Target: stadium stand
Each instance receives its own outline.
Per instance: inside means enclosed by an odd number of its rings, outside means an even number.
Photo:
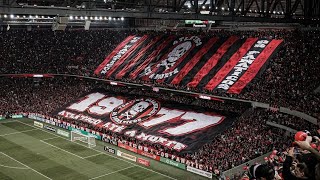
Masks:
[[[236,36],[240,38],[257,37],[268,37],[285,40],[282,47],[265,68],[265,72],[260,77],[255,79],[238,95],[181,86],[164,83],[128,79],[123,77],[120,81],[176,89],[255,101],[271,104],[275,107],[287,107],[291,109],[300,111],[317,118],[319,124],[320,110],[320,96],[313,91],[319,86],[320,56],[319,52],[320,36],[320,31],[270,31],[266,32],[258,31],[213,31],[209,33],[184,31],[180,32],[130,31],[120,31],[102,30],[86,31],[72,30],[61,33],[44,30],[27,31],[23,30],[14,30],[10,31],[0,31],[0,40],[3,44],[3,48],[0,48],[0,74],[42,73],[47,74],[71,74],[98,77],[93,73],[96,68],[113,49],[129,35],[166,35],[193,34],[211,37],[225,37]],[[303,120],[297,117],[257,108],[250,108],[245,104],[227,101],[223,103],[214,101],[209,101],[167,92],[156,93],[152,91],[126,87],[110,86],[97,81],[74,78],[50,78],[36,82],[32,79],[1,77],[0,94],[0,115],[6,115],[24,112],[32,112],[50,116],[57,109],[93,89],[100,88],[117,93],[126,94],[138,97],[145,96],[195,106],[240,114],[233,123],[231,128],[219,134],[196,152],[182,155],[185,158],[203,164],[206,170],[211,172],[227,170],[276,149],[278,153],[268,158],[267,165],[254,165],[248,169],[250,174],[256,178],[270,176],[265,173],[274,168],[285,179],[294,179],[298,176],[312,178],[318,176],[319,160],[310,164],[304,159],[295,155],[291,147],[293,140],[293,134],[289,134],[283,130],[267,125],[266,121],[270,121],[297,130],[308,130],[315,136],[320,127]],[[109,135],[117,141],[132,142],[170,153],[177,154],[171,149],[119,135],[91,125],[85,122],[62,119],[65,121],[82,127],[86,127]],[[298,141],[297,146],[312,153],[306,153],[312,157],[318,157],[319,153],[310,147],[309,138],[303,143]],[[292,164],[292,156],[297,161],[294,174],[290,174],[288,164]],[[237,175],[232,179],[238,179],[243,175]],[[319,140],[315,140],[315,144],[319,147]]]
[[[252,109],[240,116],[234,124],[232,128],[222,133],[214,138],[212,143],[204,145],[199,151],[192,154],[187,154],[185,158],[206,164],[214,170],[215,169],[226,170],[271,151],[274,149],[283,150],[287,148],[291,143],[291,136],[286,136],[283,130],[272,127],[265,124],[267,120],[275,121],[281,124],[296,123],[303,129],[308,129],[313,126],[306,122],[298,124],[298,120],[292,121],[292,118],[278,113],[259,109]],[[103,85],[93,82],[85,80],[79,81],[73,78],[55,78],[42,81],[39,85],[35,85],[32,79],[2,79],[5,85],[1,87],[1,114],[5,114],[23,112],[36,112],[46,115],[50,115],[56,109],[74,99],[84,93],[89,91],[93,88],[102,87]],[[170,100],[182,103],[187,103],[192,102],[198,106],[206,105],[213,109],[226,108],[231,111],[234,110],[239,112],[239,104],[231,105],[220,107],[221,104],[212,102],[210,106],[203,100],[194,101],[191,97],[180,96],[171,96]],[[113,91],[141,96],[141,91],[137,90],[112,86],[103,86],[105,88]],[[71,123],[84,127],[94,128],[92,125],[77,121],[72,121],[65,119]],[[140,142],[133,139],[123,139],[112,133],[107,132],[102,133],[110,133],[111,136],[122,140],[133,141],[139,144]],[[151,97],[159,97],[158,93],[147,92],[147,95]],[[12,89],[7,93],[5,89]],[[169,148],[164,150],[170,152]],[[247,108],[243,108],[242,113]],[[317,128],[311,128],[314,130]],[[150,146],[153,144],[147,144]]]
[[[152,82],[153,85],[195,91],[205,92],[210,94],[234,97],[268,103],[280,106],[287,107],[301,111],[315,117],[319,117],[319,95],[312,93],[317,87],[319,67],[319,54],[315,52],[319,49],[319,43],[320,39],[318,31],[270,31],[266,32],[262,31],[214,31],[210,33],[188,32],[165,32],[165,35],[176,34],[194,34],[208,36],[227,37],[231,35],[235,35],[241,38],[252,37],[267,37],[284,39],[283,47],[277,55],[270,60],[265,72],[261,78],[253,80],[250,85],[246,87],[242,93],[238,95],[215,92],[167,84]],[[0,31],[0,37],[4,48],[0,49],[1,69],[1,73],[62,73],[92,76],[95,69],[110,52],[127,36],[133,34],[145,34],[160,35],[164,32],[146,31],[148,32],[132,31],[122,31],[100,30],[90,31],[86,32],[78,30],[72,30],[64,32],[52,32],[45,30],[34,31],[18,30]],[[133,82],[133,80],[127,79],[121,79],[122,81]],[[139,80],[134,83],[151,83]]]

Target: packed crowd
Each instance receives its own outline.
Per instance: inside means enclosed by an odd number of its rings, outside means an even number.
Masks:
[[[93,76],[93,72],[109,53],[126,37],[131,34],[175,34],[179,35],[192,34],[196,35],[225,37],[236,35],[242,38],[251,37],[262,37],[284,39],[284,44],[280,51],[270,62],[261,78],[254,80],[240,95],[220,94],[218,92],[206,91],[202,89],[190,89],[189,87],[173,86],[169,84],[158,84],[153,81],[153,85],[198,92],[246,99],[268,103],[278,106],[288,107],[297,110],[302,111],[317,118],[320,114],[320,110],[318,105],[320,101],[319,93],[314,93],[315,89],[320,86],[318,73],[320,70],[320,54],[318,50],[320,47],[320,35],[319,31],[245,31],[213,31],[209,33],[192,31],[164,32],[129,30],[118,31],[106,30],[97,30],[87,31],[71,30],[63,32],[54,32],[47,30],[35,30],[31,31],[23,30],[0,31],[0,42],[4,42],[0,51],[0,73],[64,73],[88,76]],[[128,79],[122,79],[122,81],[141,83],[150,83],[139,80],[135,81]]]
[[[82,81],[70,79],[50,79],[37,83],[32,80],[34,79],[14,79],[0,78],[1,85],[0,88],[0,114],[4,115],[13,113],[26,112],[36,112],[40,113],[44,115],[48,115],[56,109],[67,103],[71,100],[79,97],[84,93],[89,91],[94,82],[88,81]],[[68,83],[68,86],[64,85]]]
[[[208,101],[201,99],[197,99],[182,95],[165,92],[158,93],[142,89],[132,88],[125,88],[114,86],[101,84],[100,82],[86,79],[80,80],[77,78],[63,78],[50,78],[40,82],[40,84],[31,79],[14,79],[0,78],[2,85],[0,88],[0,114],[23,112],[23,111],[32,112],[36,111],[44,115],[48,115],[58,108],[88,92],[93,88],[103,88],[116,94],[120,94],[138,96],[147,96],[157,98],[163,101],[169,101],[212,109],[233,112],[241,114],[251,105],[232,101],[217,102],[215,101]],[[32,102],[33,98],[36,102],[42,99],[41,103],[36,103]],[[16,91],[22,92],[20,94]],[[31,104],[33,106],[27,106]]]
[[[285,135],[285,131],[266,125],[266,121],[269,119],[264,118],[264,110],[255,109],[248,112],[241,116],[231,129],[227,130],[221,135],[217,136],[213,139],[212,143],[206,145],[198,152],[190,156],[195,159],[201,159],[199,160],[213,165],[214,169],[226,170],[248,161],[264,154],[271,151],[275,148],[285,148],[291,143],[289,138]]]
[[[320,47],[320,35],[319,31],[293,31],[295,32],[288,33],[282,37],[285,40],[282,48],[275,58],[271,59],[269,66],[261,77],[261,78],[252,83],[239,97],[264,102],[268,102],[280,106],[292,108],[306,113],[315,117],[319,117],[320,113],[319,105],[320,101],[320,95],[313,92],[320,86],[319,81],[320,76],[318,74],[320,68],[320,54],[318,50]]]
[[[294,142],[292,146],[284,150],[273,150],[269,156],[264,158],[265,163],[257,163],[244,167],[243,177],[239,174],[234,175],[233,179],[250,180],[248,179],[265,180],[304,180],[302,179],[311,180],[316,180],[320,179],[320,141],[319,137],[320,133],[312,134],[307,131],[300,131],[295,134],[294,138]]]
[[[0,88],[0,114],[4,114],[22,112],[35,112],[45,115],[49,115],[64,104],[68,103],[95,88],[103,88],[116,94],[125,94],[138,97],[145,96],[156,98],[163,98],[164,101],[170,100],[171,101],[214,109],[229,111],[233,111],[242,115],[233,123],[232,128],[216,136],[211,143],[203,146],[199,151],[192,154],[184,154],[185,158],[205,164],[213,169],[225,170],[229,169],[268,152],[276,148],[279,150],[287,148],[291,144],[290,137],[285,131],[267,125],[265,121],[274,121],[278,123],[296,128],[310,129],[311,125],[303,121],[299,122],[291,117],[273,112],[262,110],[264,109],[248,109],[248,105],[228,102],[209,101],[200,99],[196,100],[192,97],[174,95],[170,93],[160,97],[159,93],[149,90],[143,90],[118,86],[104,85],[95,81],[79,80],[75,78],[54,78],[36,82],[32,79],[23,79],[1,78],[2,85]],[[135,139],[121,136],[107,131],[103,129],[96,129],[91,125],[83,122],[67,120],[65,120],[77,125],[94,129],[110,135],[118,140],[124,140],[147,146],[154,146],[145,142],[140,142]],[[156,145],[154,148],[173,154],[176,154],[169,149]]]
[[[294,130],[299,130],[299,127],[304,127],[304,128],[309,130],[310,132],[314,134],[316,133],[318,129],[317,126],[316,126],[310,122],[298,117],[290,115],[277,112],[267,111],[264,114],[265,117],[263,118],[267,119],[272,122],[288,127]]]
[[[35,82],[31,79],[14,79],[0,78],[0,115],[21,112],[35,112],[49,116],[55,110],[94,88],[104,88],[112,92],[136,96],[148,96],[174,102],[224,111],[231,111],[242,115],[235,121],[232,127],[214,138],[211,143],[203,146],[199,151],[192,154],[184,154],[185,158],[205,164],[213,169],[226,170],[238,165],[272,150],[285,151],[292,144],[292,136],[284,131],[265,124],[269,121],[298,130],[308,129],[312,134],[317,133],[318,127],[299,118],[260,109],[249,109],[247,104],[229,101],[221,102],[204,100],[173,93],[168,91],[155,92],[151,90],[131,87],[119,87],[106,85],[98,81],[81,80],[70,78],[54,78]],[[114,48],[119,43],[130,34],[143,34],[148,33],[153,34],[164,33],[199,34],[199,32],[153,32],[97,30],[82,32],[75,31],[53,32],[44,30],[36,31],[12,30],[8,31],[0,31],[0,41],[4,45],[0,49],[0,74],[19,73],[60,73],[75,74],[85,76],[93,76],[93,71]],[[243,38],[248,37],[267,37],[284,39],[283,47],[280,51],[269,63],[264,74],[259,78],[254,80],[240,95],[220,94],[216,92],[210,92],[199,89],[191,89],[187,87],[173,86],[169,84],[158,84],[153,81],[153,86],[160,86],[175,89],[205,93],[240,98],[269,103],[275,106],[282,106],[301,111],[319,119],[320,115],[320,95],[314,91],[319,87],[320,76],[316,73],[320,72],[320,31],[274,31],[264,32],[248,31],[238,32],[220,31],[211,33],[210,36],[224,36],[237,35]],[[96,129],[110,135],[118,140],[125,140],[148,146],[152,145],[105,131],[101,129]],[[90,125],[79,121],[72,121],[72,123],[86,127],[95,128]],[[160,146],[155,146],[154,148],[174,154],[171,150]],[[122,79],[122,81],[142,84],[151,82],[135,81],[127,79]]]
[[[99,64],[112,50],[119,43],[127,36],[129,35],[129,32],[123,31],[84,31],[80,33],[76,31],[54,32],[50,30],[29,31],[25,30],[13,30],[9,31],[0,31],[0,42],[2,42],[2,47],[0,50],[0,73],[7,73],[65,73],[89,76]]]

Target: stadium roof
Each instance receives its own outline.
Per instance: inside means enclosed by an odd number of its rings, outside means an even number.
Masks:
[[[0,16],[13,14],[20,15],[30,15],[71,16],[97,16],[133,18],[144,19],[176,19],[180,20],[191,19],[212,20],[219,21],[274,22],[289,22],[312,23],[319,22],[320,18],[320,0],[8,0],[0,2]]]

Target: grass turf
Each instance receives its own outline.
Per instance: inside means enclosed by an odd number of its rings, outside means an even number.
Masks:
[[[86,148],[84,144],[71,142],[66,138],[45,130],[33,127],[33,120],[27,119],[11,119],[0,121],[0,180],[22,179],[27,180],[58,179],[78,179],[96,179],[100,180],[104,179],[113,180],[156,180],[169,179],[200,180],[206,178],[178,169],[150,159],[152,165],[148,168],[125,160],[103,151],[103,146],[107,144],[100,141],[96,141],[97,145],[94,149]],[[122,149],[121,151],[140,157],[142,157]],[[108,144],[112,148],[117,149],[117,147]]]

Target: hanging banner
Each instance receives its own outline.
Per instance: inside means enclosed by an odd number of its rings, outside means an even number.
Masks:
[[[201,89],[216,90],[223,92],[239,94],[246,85],[261,71],[262,67],[278,50],[281,44],[282,40],[277,40],[262,38],[248,38],[246,39],[235,36],[224,38],[201,36],[159,36],[146,35],[142,36],[130,36],[121,43],[95,70],[95,74],[103,78],[121,79],[126,78],[134,80],[153,81],[175,85],[194,87]]]
[[[168,102],[164,102],[148,97],[137,97],[125,95],[116,95],[102,90],[95,90],[71,102],[58,110],[52,114],[65,118],[88,123],[100,129],[104,129],[122,136],[130,137],[142,142],[146,142],[160,145],[178,152],[194,152],[207,143],[217,134],[230,127],[233,121],[238,115],[228,112],[218,112],[208,111],[203,108]],[[118,146],[136,153],[138,152],[137,147],[134,148],[124,143],[117,141]],[[103,141],[113,142],[114,141],[106,136]],[[88,133],[81,130],[77,130],[84,133]],[[74,127],[68,127],[74,130]]]

